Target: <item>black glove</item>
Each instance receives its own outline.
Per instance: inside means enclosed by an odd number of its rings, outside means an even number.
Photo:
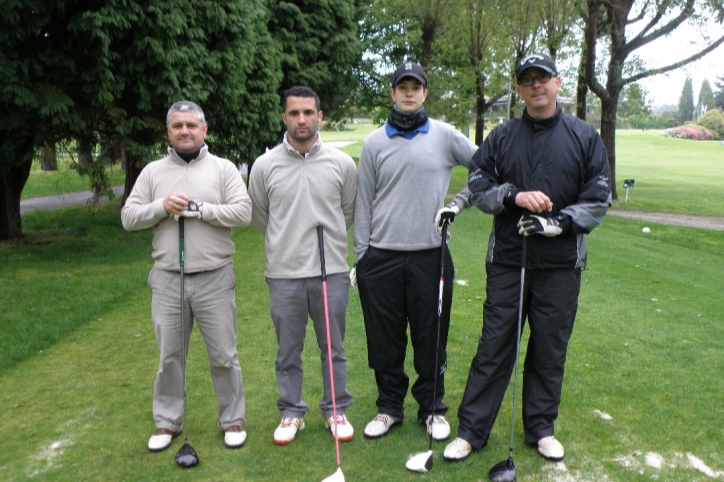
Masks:
[[[442,234],[443,223],[447,223],[449,225],[453,225],[454,221],[456,215],[459,214],[460,210],[457,205],[453,202],[438,211],[435,219],[435,223],[438,234]]]
[[[521,217],[517,225],[519,229],[519,234],[526,236],[537,233],[549,237],[558,236],[564,232],[563,216],[561,215],[554,217],[544,217],[527,213]]]

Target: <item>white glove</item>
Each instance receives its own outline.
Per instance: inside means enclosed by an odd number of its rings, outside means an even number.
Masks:
[[[442,231],[443,223],[447,223],[449,225],[453,225],[455,216],[461,212],[459,208],[454,202],[444,207],[438,211],[435,219],[435,223],[438,234],[441,235]]]
[[[356,269],[356,265],[355,264],[350,271],[349,275],[350,279],[351,287],[356,287],[357,283]]]
[[[517,225],[519,229],[519,234],[526,236],[537,233],[549,237],[559,236],[563,230],[558,219],[551,217],[544,217],[531,214],[524,214],[519,221]]]
[[[202,215],[199,209],[199,204],[194,201],[189,200],[187,204],[187,210],[182,211],[181,215],[175,214],[173,216],[175,221],[178,221],[180,217],[194,218],[201,219]]]

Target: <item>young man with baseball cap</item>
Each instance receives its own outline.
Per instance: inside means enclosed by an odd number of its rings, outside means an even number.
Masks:
[[[423,104],[428,95],[426,74],[419,64],[407,60],[393,72],[390,95],[394,104],[386,124],[372,133],[365,139],[360,158],[355,213],[354,247],[357,258],[357,277],[366,330],[369,366],[373,369],[378,390],[377,406],[378,414],[365,428],[364,435],[368,438],[380,438],[404,419],[403,403],[409,386],[409,379],[404,370],[408,324],[414,352],[414,365],[418,377],[412,387],[412,394],[419,405],[417,417],[436,441],[449,438],[450,428],[444,416],[448,407],[443,403],[447,340],[453,291],[452,284],[454,266],[448,252],[445,262],[445,281],[438,348],[437,339],[441,227],[444,220],[452,223],[456,214],[468,206],[467,189],[458,194],[453,202],[444,206],[453,166],[461,165],[468,167],[476,146],[452,126],[429,118]]]
[[[503,399],[515,362],[518,316],[529,324],[530,334],[524,366],[523,385],[523,424],[526,443],[536,446],[539,453],[545,459],[559,461],[565,456],[563,446],[554,436],[554,426],[560,404],[567,348],[577,310],[582,271],[587,261],[585,236],[601,223],[611,203],[610,172],[604,143],[592,125],[562,112],[556,100],[562,82],[554,61],[546,54],[531,54],[522,58],[516,65],[517,91],[526,106],[523,114],[493,129],[473,158],[468,180],[471,204],[495,216],[486,259],[486,297],[483,310],[483,327],[476,354],[472,361],[464,394],[458,411],[459,427],[457,438],[445,448],[444,459],[453,461],[465,459],[474,450],[485,446]]]

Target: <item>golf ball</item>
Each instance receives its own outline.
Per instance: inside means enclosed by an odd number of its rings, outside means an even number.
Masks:
[[[643,227],[642,230],[642,232],[647,234],[650,233],[650,228],[646,227]]]

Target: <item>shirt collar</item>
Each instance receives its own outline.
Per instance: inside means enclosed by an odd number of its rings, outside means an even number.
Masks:
[[[411,131],[402,131],[392,126],[388,123],[385,124],[385,130],[389,139],[397,135],[404,137],[407,137],[407,135],[413,135],[419,133],[429,133],[430,126],[431,124],[429,118],[423,125]]]
[[[322,140],[319,131],[317,133],[317,139],[314,145],[310,149],[307,153],[301,153],[296,150],[288,141],[288,131],[284,133],[283,139],[283,143],[287,150],[291,152],[300,154],[304,157],[310,153],[316,150],[321,144]]]

